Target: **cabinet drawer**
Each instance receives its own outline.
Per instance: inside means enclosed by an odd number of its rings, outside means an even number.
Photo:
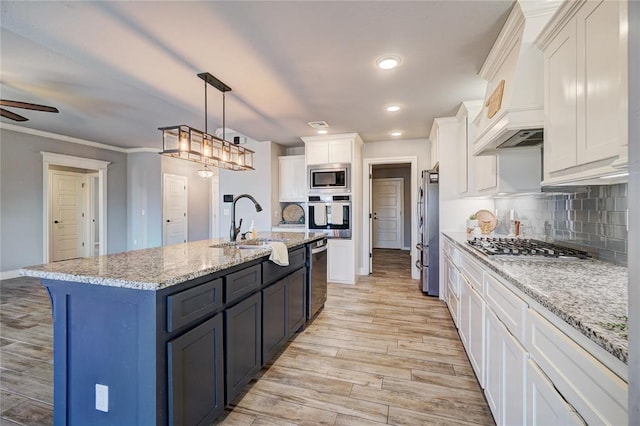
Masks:
[[[625,382],[560,330],[532,309],[528,309],[527,318],[528,325],[527,346],[532,358],[552,381],[554,386],[585,420],[589,424],[611,424],[616,425],[627,424],[628,419],[627,408],[627,399],[628,386]]]
[[[226,304],[237,300],[244,296],[261,287],[262,281],[261,265],[258,264],[230,274],[225,277],[225,282],[224,299]]]
[[[462,254],[460,258],[461,273],[465,275],[471,286],[480,294],[484,294],[483,287],[483,268],[476,262],[471,259],[469,255]]]
[[[220,278],[172,295],[167,297],[167,331],[171,332],[214,312],[222,306],[222,292],[223,280]]]
[[[512,335],[513,335],[524,345],[526,341],[526,318],[528,305],[520,298],[512,292],[495,277],[487,273],[485,276],[485,299],[489,307],[506,327]]]
[[[280,266],[270,261],[266,261],[262,263],[262,267],[263,283],[266,285],[271,283],[305,265],[306,257],[306,248],[303,246],[289,252],[289,266]]]
[[[443,250],[444,254],[452,260],[457,263],[458,259],[457,249],[455,248],[455,244],[449,240],[445,238],[443,240]]]

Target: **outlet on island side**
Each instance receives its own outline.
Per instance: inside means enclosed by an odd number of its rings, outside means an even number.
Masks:
[[[108,386],[100,384],[95,384],[95,408],[99,411],[108,412],[109,408],[109,390]]]

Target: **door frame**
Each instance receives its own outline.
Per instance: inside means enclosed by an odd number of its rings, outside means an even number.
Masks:
[[[108,166],[111,162],[48,152],[41,151],[43,162],[43,186],[42,190],[43,198],[43,263],[49,263],[50,255],[49,251],[50,245],[50,231],[49,227],[50,205],[49,201],[50,193],[50,185],[49,172],[50,166],[63,166],[84,169],[94,171],[98,174],[98,206],[99,228],[99,255],[103,255],[107,253],[107,182]]]
[[[404,220],[406,212],[404,212],[404,179],[395,177],[393,178],[372,178],[371,180],[372,184],[371,201],[372,208],[373,206],[373,181],[384,182],[400,182],[400,191],[399,195],[400,201],[400,210],[403,212],[401,216],[400,225],[400,249],[403,249],[405,247],[404,234]],[[373,245],[373,225],[371,235],[372,243]],[[371,209],[373,212],[373,208]]]
[[[362,217],[363,230],[369,230],[362,233],[362,238],[360,270],[359,275],[369,275],[372,271],[372,263],[371,265],[372,253],[372,220],[370,217],[372,209],[371,184],[370,178],[373,165],[384,164],[392,164],[409,163],[411,170],[410,174],[411,178],[410,186],[411,190],[411,205],[415,206],[417,202],[418,174],[418,160],[417,156],[401,156],[398,157],[363,158],[363,166],[362,172],[363,184],[363,202]],[[413,242],[417,242],[417,219],[415,209],[411,207],[411,238],[412,246],[410,247],[411,259],[411,273],[412,279],[420,279],[420,272],[416,265],[416,261],[419,255],[418,251]]]

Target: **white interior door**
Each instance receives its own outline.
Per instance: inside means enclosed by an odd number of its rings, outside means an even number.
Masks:
[[[386,179],[373,179],[372,191],[373,211],[373,246],[376,248],[387,248],[398,249],[402,248],[403,238],[403,217],[402,213],[403,199],[403,179],[399,178],[388,178]]]
[[[163,176],[163,245],[177,244],[187,242],[188,237],[187,232],[188,228],[187,223],[187,210],[188,200],[187,177],[165,173]]]
[[[84,246],[85,214],[83,210],[85,205],[84,198],[84,193],[86,185],[86,179],[83,174],[71,172],[52,170],[50,176],[51,187],[50,196],[51,207],[50,214],[50,227],[51,261],[60,261],[84,256]]]

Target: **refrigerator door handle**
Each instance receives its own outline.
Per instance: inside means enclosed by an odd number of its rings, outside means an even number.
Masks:
[[[423,251],[424,249],[424,248],[423,244],[419,243],[417,244],[416,245],[416,249],[420,251]]]
[[[419,269],[418,270],[422,271],[424,268],[419,259],[415,262],[415,266]]]

